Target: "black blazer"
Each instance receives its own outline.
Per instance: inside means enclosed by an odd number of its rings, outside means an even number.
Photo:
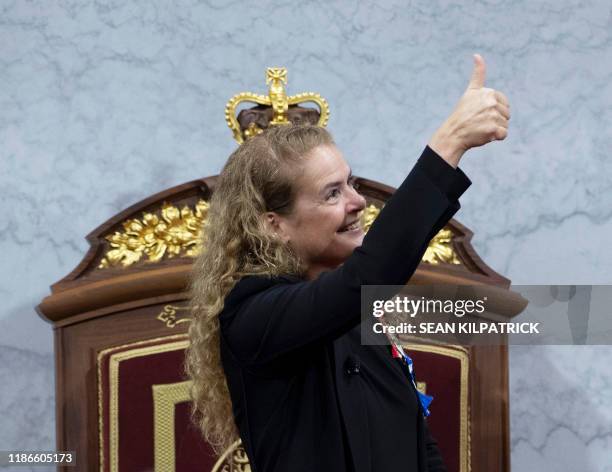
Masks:
[[[413,169],[382,210],[366,235],[363,242],[339,268],[322,273],[316,280],[307,281],[291,276],[274,277],[248,276],[241,279],[227,296],[220,316],[222,361],[230,391],[235,420],[254,472],[376,472],[445,471],[444,465],[435,442],[431,437],[413,386],[400,363],[391,356],[389,346],[362,345],[360,334],[360,289],[362,285],[404,285],[414,273],[431,239],[460,208],[458,198],[472,183],[460,169],[454,169],[427,146]],[[431,407],[432,415],[436,414],[435,399]]]

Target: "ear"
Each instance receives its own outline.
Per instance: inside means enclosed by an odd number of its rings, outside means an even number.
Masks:
[[[285,243],[287,243],[290,241],[290,237],[286,230],[286,227],[284,217],[274,212],[265,212],[264,216],[267,225],[271,232]]]

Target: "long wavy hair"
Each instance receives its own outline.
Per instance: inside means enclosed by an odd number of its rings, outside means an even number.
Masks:
[[[219,315],[224,306],[224,299],[240,278],[246,275],[263,274],[271,276],[285,274],[304,276],[305,267],[291,247],[275,237],[265,221],[264,214],[270,210],[283,215],[291,214],[296,194],[295,182],[304,160],[313,149],[320,145],[334,144],[332,137],[324,128],[307,125],[274,126],[261,134],[248,140],[230,155],[216,183],[202,237],[202,251],[194,262],[189,282],[189,308],[193,317],[189,330],[190,345],[186,353],[185,370],[192,381],[191,396],[193,401],[192,418],[216,453],[220,454],[238,439],[238,431],[233,417],[231,400],[220,356]]]

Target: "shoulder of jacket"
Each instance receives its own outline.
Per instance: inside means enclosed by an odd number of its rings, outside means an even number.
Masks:
[[[225,299],[223,313],[239,305],[241,302],[255,294],[268,289],[279,284],[296,284],[304,280],[296,276],[288,275],[277,276],[255,275],[249,275],[241,278],[227,295]]]

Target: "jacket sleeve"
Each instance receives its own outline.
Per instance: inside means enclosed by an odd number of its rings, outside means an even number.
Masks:
[[[381,211],[365,236],[362,245],[337,269],[322,273],[316,280],[293,283],[264,283],[264,288],[233,304],[227,301],[220,315],[221,333],[235,358],[245,365],[261,364],[308,345],[336,337],[349,330],[360,322],[361,285],[404,285],[415,271],[431,239],[460,208],[458,198],[472,183],[460,169],[453,168],[427,146],[409,174]]]

